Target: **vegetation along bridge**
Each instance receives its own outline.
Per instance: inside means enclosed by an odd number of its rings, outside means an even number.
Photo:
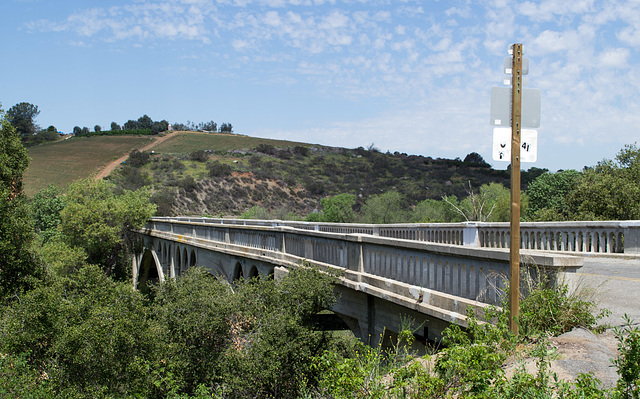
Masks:
[[[340,298],[333,309],[360,338],[375,344],[383,331],[393,334],[400,327],[401,317],[410,317],[424,326],[416,334],[435,341],[450,322],[466,325],[466,310],[469,306],[478,313],[490,304],[497,304],[509,272],[509,223],[479,223],[375,225],[341,224],[181,217],[177,218],[152,218],[140,232],[145,247],[133,260],[134,285],[142,287],[149,283],[176,277],[195,264],[229,281],[270,276],[277,278],[304,262],[340,272],[340,280],[336,287]],[[521,261],[523,265],[537,266],[557,275],[574,272],[583,265],[584,255],[640,254],[640,221],[624,222],[521,223]]]

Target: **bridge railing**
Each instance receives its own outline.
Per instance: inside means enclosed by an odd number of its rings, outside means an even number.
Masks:
[[[467,247],[460,245],[421,242],[417,240],[375,236],[370,234],[347,234],[296,228],[289,226],[271,226],[262,221],[256,225],[233,223],[216,219],[154,218],[150,220],[145,229],[147,233],[195,246],[215,245],[219,248],[247,255],[267,256],[273,259],[304,259],[350,271],[353,275],[376,276],[368,284],[379,284],[381,289],[390,284],[402,283],[435,292],[444,293],[474,301],[478,300],[486,303],[498,304],[509,269],[509,252],[501,249]],[[525,264],[555,268],[575,268],[581,265],[574,257],[559,255],[540,255],[524,253],[520,256]]]
[[[508,248],[510,243],[510,232],[509,223],[486,223],[476,222],[454,223],[388,224],[384,225],[323,223],[292,221],[210,218],[178,217],[174,218],[156,218],[156,220],[168,220],[194,222],[208,224],[277,227],[289,227],[303,230],[344,234],[364,234],[377,236],[427,242],[490,248]],[[521,222],[521,248],[526,249],[547,251],[573,252],[587,254],[604,254],[619,253],[640,255],[640,221],[579,221],[575,222]]]

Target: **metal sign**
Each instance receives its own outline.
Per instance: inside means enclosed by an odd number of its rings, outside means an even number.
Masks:
[[[511,126],[511,113],[512,89],[509,87],[491,87],[491,94],[490,119],[490,125],[509,127]],[[521,124],[523,128],[538,128],[540,124],[541,96],[541,91],[537,89],[532,89],[522,88]]]
[[[493,128],[493,145],[492,158],[496,161],[511,161],[511,128]],[[520,158],[521,162],[537,162],[537,131],[530,129],[521,129]]]

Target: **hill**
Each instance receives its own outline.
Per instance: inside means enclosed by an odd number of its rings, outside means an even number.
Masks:
[[[152,200],[158,204],[161,215],[184,214],[237,216],[255,206],[268,211],[274,217],[283,217],[292,213],[302,217],[320,206],[320,198],[345,192],[357,196],[356,208],[373,195],[393,190],[401,194],[404,206],[408,208],[425,199],[441,199],[443,195],[465,197],[468,184],[478,188],[483,184],[495,182],[508,186],[509,174],[504,171],[494,170],[484,162],[470,162],[397,153],[383,153],[373,148],[348,149],[287,141],[258,138],[233,134],[180,132],[152,147],[153,152],[133,153],[126,164],[121,165],[108,178],[124,189],[136,189],[143,186],[151,186],[154,193]],[[31,148],[29,152],[33,160],[25,176],[26,191],[30,196],[50,182],[62,186],[75,179],[94,175],[109,162],[149,143],[150,137],[98,137],[78,138]]]
[[[147,136],[97,136],[88,138],[76,137],[29,147],[27,149],[31,162],[24,175],[24,184],[26,195],[31,196],[51,183],[61,187],[65,187],[74,180],[90,177],[109,162],[129,153],[133,149],[140,148],[154,139]]]

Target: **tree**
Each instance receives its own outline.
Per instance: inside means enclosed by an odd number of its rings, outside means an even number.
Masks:
[[[4,113],[0,109],[0,300],[4,298],[31,288],[43,274],[43,270],[36,262],[29,249],[32,241],[32,225],[28,207],[22,189],[22,176],[29,163],[27,153],[15,129],[4,116]]]
[[[26,140],[35,134],[38,128],[35,123],[35,119],[40,112],[37,106],[26,102],[22,102],[11,107],[6,114],[6,118],[14,127],[22,139]]]
[[[34,222],[34,228],[36,233],[40,234],[44,243],[59,233],[57,229],[61,222],[61,218],[60,214],[66,205],[66,200],[61,189],[54,185],[49,185],[34,195],[31,201],[31,211]]]
[[[408,219],[407,208],[403,202],[400,193],[392,190],[379,195],[370,196],[363,205],[361,211],[361,218],[364,223],[380,224],[399,223],[405,222]]]
[[[486,167],[490,167],[490,165],[485,161],[481,155],[476,152],[472,152],[467,155],[462,163],[467,164],[473,166]]]
[[[139,122],[134,120],[129,120],[123,125],[124,130],[137,130],[141,128]]]
[[[335,223],[351,223],[355,218],[355,214],[353,210],[356,200],[356,195],[344,193],[338,195],[322,198],[321,201],[323,212],[323,221]]]
[[[155,213],[155,205],[151,204],[149,200],[150,194],[148,190],[126,191],[120,195],[116,195],[113,184],[103,181],[80,180],[71,185],[67,192],[66,205],[61,214],[61,226],[62,232],[71,245],[84,248],[87,253],[87,262],[101,266],[106,274],[118,279],[126,279],[129,274],[130,256],[135,244],[129,230],[142,227],[147,220]]]
[[[149,372],[150,365],[159,364],[154,355],[159,354],[158,341],[154,335],[158,331],[142,294],[132,289],[129,282],[116,282],[109,278],[96,266],[87,266],[74,273],[54,280],[49,284],[43,284],[26,294],[7,311],[0,327],[0,349],[3,353],[24,354],[29,363],[41,372],[38,379],[46,380],[55,387],[58,397],[88,398],[93,397],[126,397],[134,390],[142,397],[166,397],[167,395],[151,395],[154,375]]]
[[[568,200],[570,196],[576,188],[581,177],[580,173],[574,170],[566,170],[553,173],[546,172],[540,175],[528,185],[526,192],[528,199],[528,209],[524,213],[528,219],[535,221],[555,221],[569,220],[575,212]]]
[[[144,115],[138,119],[139,129],[151,129],[153,124],[153,120],[147,115],[146,114]]]
[[[640,219],[640,163],[640,149],[634,144],[625,146],[616,156],[614,160],[603,160],[594,168],[585,170],[570,197],[569,202],[578,219],[631,220]]]
[[[440,201],[433,199],[425,199],[417,204],[414,208],[411,217],[411,222],[420,223],[437,223],[452,222],[452,220],[448,220],[446,216],[446,210],[450,208],[444,201]]]
[[[96,133],[100,133],[102,129],[100,125],[96,125],[94,126],[94,130]]]
[[[202,124],[202,130],[212,132],[216,132],[217,130],[217,124],[213,121],[209,121],[211,122],[206,122]]]
[[[479,193],[475,193],[469,181],[467,192],[467,197],[457,204],[451,200],[446,196],[443,197],[443,201],[447,203],[450,207],[467,221],[479,221],[483,222],[488,220],[495,208],[496,204],[488,195],[488,190],[483,190],[481,189]]]
[[[80,126],[75,126],[73,129],[73,134],[76,136],[80,136],[82,133],[82,128],[78,127]]]
[[[91,136],[90,135],[90,131],[88,127],[83,127],[82,130],[82,135],[86,136],[87,137]]]
[[[154,122],[152,123],[150,128],[151,132],[151,134],[157,134],[168,130],[169,123],[165,120],[163,120],[159,122]]]
[[[119,131],[121,130],[121,126],[115,122],[111,122],[111,123],[110,127],[112,131]]]
[[[220,132],[227,133],[232,133],[233,131],[233,127],[231,123],[222,123],[220,126]]]
[[[56,128],[54,126],[50,126],[46,129],[43,129],[38,131],[35,138],[35,142],[38,144],[47,141],[54,141],[60,138]]]

